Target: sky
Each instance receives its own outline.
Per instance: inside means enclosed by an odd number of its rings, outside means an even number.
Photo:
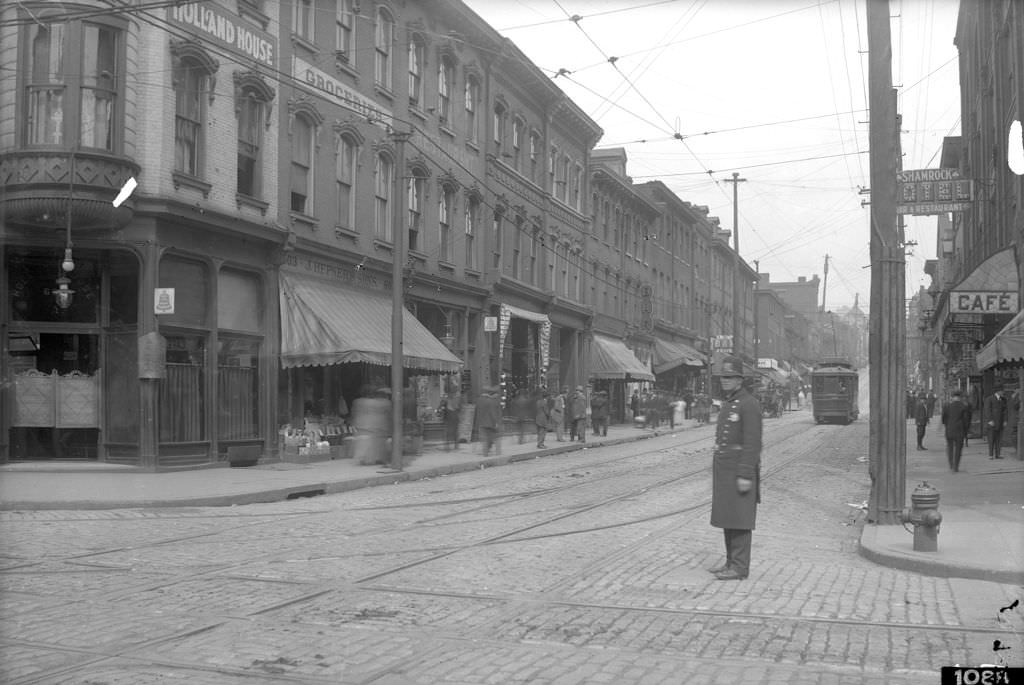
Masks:
[[[597,147],[624,147],[628,155],[627,172],[637,183],[659,178],[682,199],[708,208],[726,230],[738,222],[740,256],[775,282],[823,275],[828,254],[828,279],[822,295],[828,310],[853,306],[856,297],[866,312],[870,300],[869,235],[869,201],[867,24],[864,0],[465,0],[476,13],[514,43],[605,131]],[[958,59],[954,43],[959,0],[890,0],[893,65],[891,79],[898,92],[904,170],[938,167],[943,137],[960,134]],[[907,217],[907,267],[907,297],[931,283],[923,270],[925,260],[936,258],[936,216]],[[738,210],[734,218],[734,171],[745,181],[735,185]]]

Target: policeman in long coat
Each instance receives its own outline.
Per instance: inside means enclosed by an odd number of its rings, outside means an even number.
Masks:
[[[723,529],[726,552],[725,563],[711,570],[718,580],[741,580],[747,578],[749,571],[752,535],[755,524],[757,505],[760,501],[760,456],[762,445],[762,414],[759,402],[742,386],[743,369],[741,360],[730,355],[722,360],[719,371],[724,397],[718,417],[715,451],[713,461],[713,493],[710,525]]]

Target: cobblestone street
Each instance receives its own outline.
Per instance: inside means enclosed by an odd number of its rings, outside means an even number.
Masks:
[[[722,558],[721,532],[708,526],[712,426],[629,444],[588,450],[446,477],[295,501],[224,508],[2,513],[0,680],[5,683],[377,683],[382,685],[456,683],[937,683],[940,665],[993,663],[993,641],[1011,646],[1007,664],[1022,665],[1021,612],[998,612],[1021,594],[1021,588],[982,581],[931,577],[875,565],[857,555],[858,536],[869,487],[866,462],[868,422],[817,426],[805,410],[765,421],[764,485],[750,578],[742,582],[717,582],[707,570]]]

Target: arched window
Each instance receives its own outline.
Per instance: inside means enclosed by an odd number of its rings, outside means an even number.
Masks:
[[[262,191],[262,167],[263,138],[270,102],[275,94],[261,77],[252,73],[240,74],[236,72],[236,111],[238,119],[237,190],[239,194],[251,197],[259,197]]]
[[[196,44],[190,41],[173,42],[171,48],[174,59],[172,83],[175,95],[175,171],[198,178],[204,178],[204,151],[206,146],[205,135],[208,99],[212,99],[213,78],[219,64]]]
[[[375,37],[375,84],[391,92],[392,87],[391,66],[391,54],[394,32],[394,21],[390,13],[385,8],[379,8],[377,14]]]
[[[419,238],[422,227],[422,219],[423,203],[425,199],[426,176],[421,170],[413,170],[407,181],[407,194],[408,218],[407,223],[408,237],[407,248],[414,251],[424,249],[420,243]]]
[[[344,63],[351,61],[353,46],[353,15],[352,0],[337,0],[336,11],[336,26],[335,47],[337,57]]]
[[[452,116],[451,97],[454,86],[454,68],[452,60],[449,56],[444,55],[439,59],[438,76],[438,103],[437,105],[439,120],[442,125],[452,125]]]
[[[394,179],[394,169],[392,159],[384,152],[379,152],[376,158],[375,169],[375,238],[389,242],[393,242],[392,222],[390,200]]]
[[[478,267],[476,238],[480,204],[480,198],[474,194],[467,197],[465,213],[465,267],[469,269],[477,269]]]
[[[423,68],[425,64],[425,50],[422,37],[416,35],[410,40],[408,50],[409,73],[408,77],[409,105],[420,109],[423,105]]]
[[[493,110],[493,139],[496,150],[496,154],[500,155],[505,136],[505,124],[507,108],[502,101],[496,101]]]
[[[338,226],[351,230],[355,230],[354,197],[356,173],[356,163],[359,144],[352,134],[344,132],[338,135],[337,139],[335,167],[336,211],[336,221]]]
[[[477,143],[479,139],[479,124],[477,118],[477,114],[480,98],[480,87],[479,82],[476,76],[471,75],[466,77],[464,96],[465,94],[466,131],[466,137],[469,142]]]
[[[525,122],[518,117],[513,120],[511,133],[512,161],[513,168],[520,172],[523,170],[522,163],[522,149],[524,141]]]
[[[309,215],[313,214],[314,163],[314,149],[315,123],[307,114],[300,112],[295,115],[292,124],[290,207],[291,211]]]
[[[453,263],[453,228],[452,223],[455,217],[455,187],[446,184],[441,187],[439,202],[439,246],[438,255],[440,261]]]

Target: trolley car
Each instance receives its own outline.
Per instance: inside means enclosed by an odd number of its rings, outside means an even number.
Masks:
[[[816,423],[835,422],[849,424],[859,416],[858,402],[859,387],[858,389],[859,376],[850,361],[842,358],[827,358],[815,365],[811,373],[811,386],[813,415]]]

